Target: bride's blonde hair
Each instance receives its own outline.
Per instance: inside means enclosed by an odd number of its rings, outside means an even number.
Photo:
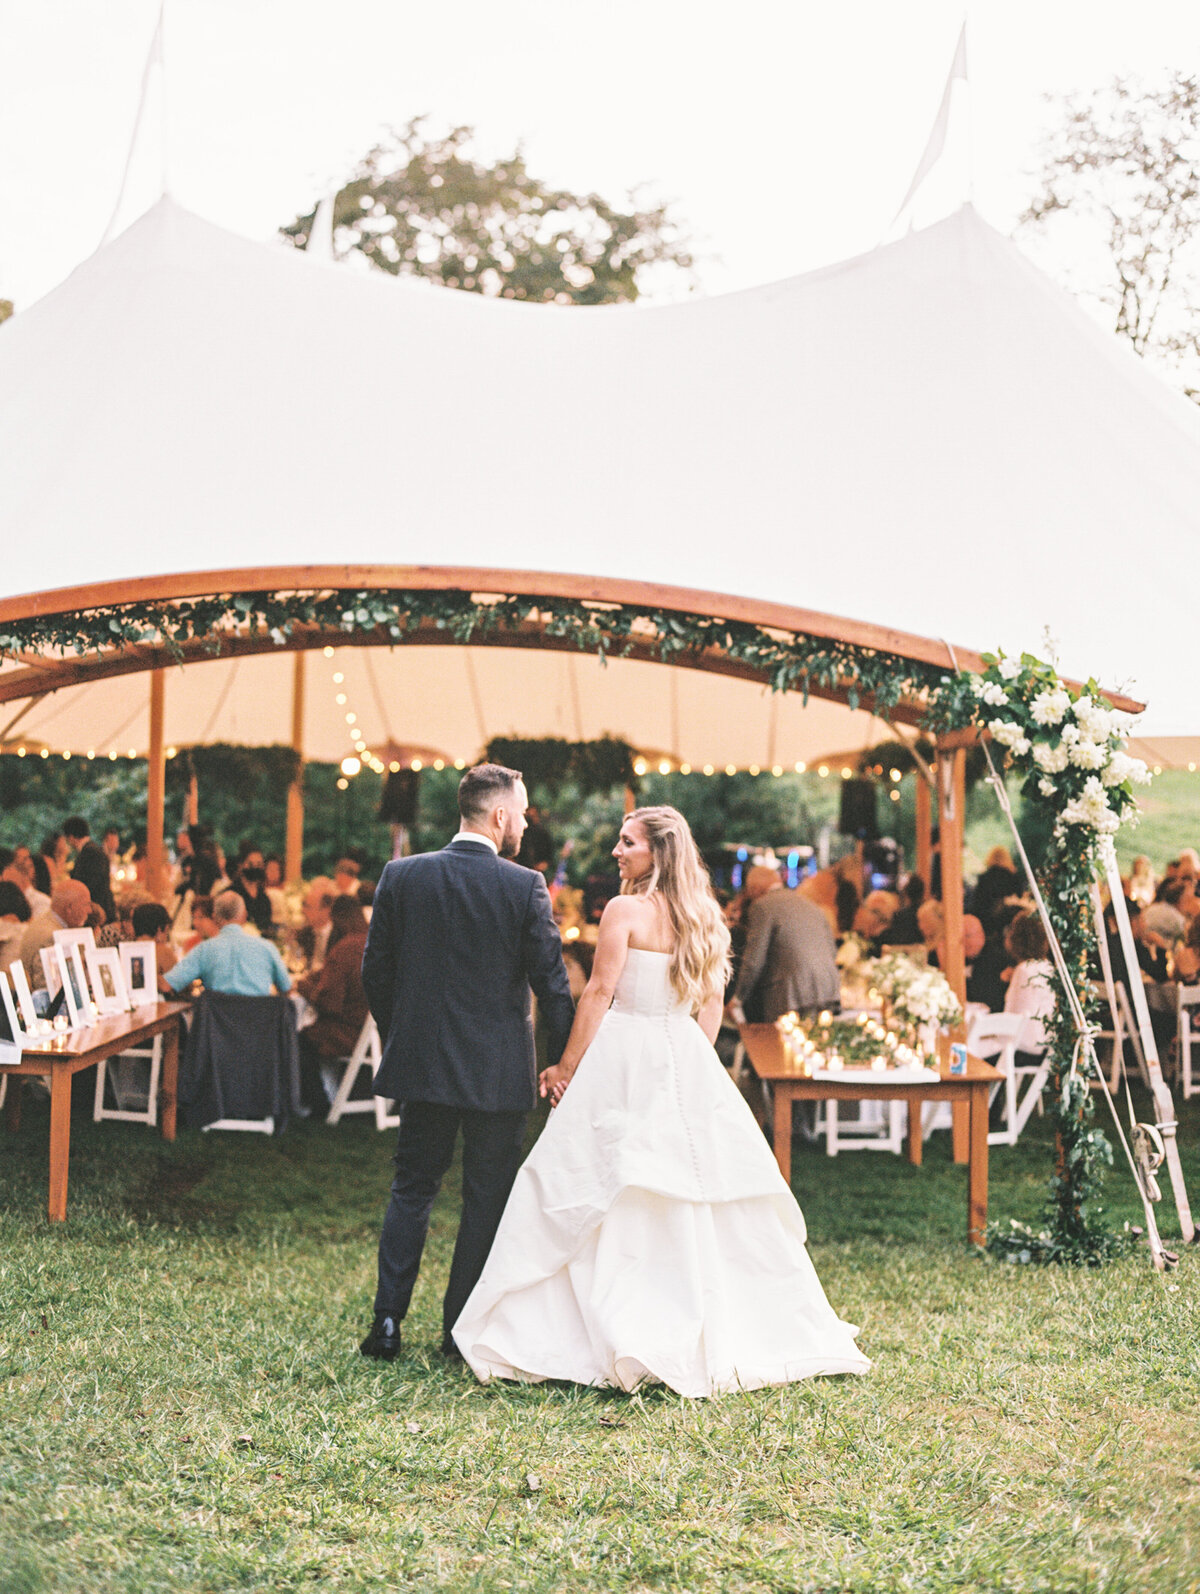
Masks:
[[[634,895],[661,894],[676,942],[671,955],[670,980],[680,999],[699,1007],[715,994],[722,995],[730,973],[730,935],[706,869],[685,817],[673,807],[662,805],[638,808],[625,817],[639,824],[645,833],[651,852],[651,868],[644,877],[622,883],[622,894]]]

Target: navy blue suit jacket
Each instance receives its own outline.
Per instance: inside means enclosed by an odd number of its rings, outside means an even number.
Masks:
[[[536,1102],[536,1063],[529,989],[535,990],[546,1026],[550,1063],[558,1062],[573,1022],[574,1010],[546,884],[541,875],[500,858],[482,842],[456,841],[438,852],[413,856],[388,864],[378,882],[362,969],[364,986],[384,1047],[375,1092],[399,1101],[423,1101],[482,1111],[528,1111]]]

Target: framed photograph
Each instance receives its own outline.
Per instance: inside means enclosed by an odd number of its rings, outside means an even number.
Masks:
[[[77,944],[80,948],[81,965],[88,949],[95,950],[96,946],[94,931],[90,926],[73,929],[69,928],[53,931],[54,944],[69,947]]]
[[[156,944],[152,941],[122,943],[119,949],[121,965],[130,1002],[135,1007],[153,1004],[158,1001]]]
[[[62,976],[57,957],[57,947],[51,946],[40,949],[40,956],[47,993],[52,1000],[57,995],[62,985]]]
[[[23,963],[18,959],[10,966],[9,975],[14,990],[26,1033],[31,1036],[36,1035],[41,1027]]]
[[[93,1022],[96,1011],[90,997],[78,944],[69,948],[60,942],[54,949],[58,960],[70,1027],[74,1029],[88,1026]]]
[[[0,970],[0,994],[3,1000],[4,1012],[12,1044],[19,1049],[27,1038],[21,1022],[16,1001],[6,973]]]
[[[100,1015],[105,1016],[122,1013],[128,1010],[130,1006],[118,951],[115,947],[88,950],[86,956],[87,972],[94,1001]]]

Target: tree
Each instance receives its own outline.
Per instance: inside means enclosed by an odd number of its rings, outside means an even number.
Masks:
[[[334,201],[334,246],[340,256],[355,250],[374,266],[396,275],[414,275],[468,291],[540,302],[599,304],[636,300],[652,267],[691,271],[693,261],[681,231],[666,205],[615,207],[596,194],[581,195],[549,186],[528,173],[521,150],[489,166],[468,153],[475,131],[463,125],[440,137],[426,136],[423,118],[416,118],[373,148],[363,159]],[[298,247],[306,247],[317,207],[280,231]]]
[[[1200,83],[1200,78],[1177,72],[1156,88],[1122,77],[1094,94],[1061,99],[1062,120],[1044,142],[1038,193],[1020,219],[1019,226],[1070,234],[1073,257],[1086,263],[1067,285],[1109,309],[1115,330],[1137,350],[1181,378],[1190,397],[1200,399]]]

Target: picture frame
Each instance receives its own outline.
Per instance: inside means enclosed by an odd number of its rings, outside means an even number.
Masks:
[[[28,1038],[22,1024],[16,1000],[6,972],[0,971],[0,992],[11,1037],[11,1044],[20,1049]]]
[[[156,944],[152,941],[122,942],[119,950],[126,991],[131,1005],[135,1007],[155,1004],[158,1000]]]
[[[130,1005],[118,950],[114,947],[88,949],[86,956],[87,973],[92,993],[92,999],[100,1016],[110,1016],[128,1011]]]
[[[14,991],[26,1034],[30,1036],[36,1035],[41,1027],[25,967],[19,959],[11,964],[8,973]]]
[[[72,1029],[87,1027],[93,1022],[96,1010],[90,996],[78,944],[68,947],[61,942],[56,945],[55,953],[59,963],[69,1024]]]
[[[40,958],[48,996],[52,999],[57,995],[62,985],[62,974],[57,958],[57,948],[53,945],[40,949]]]
[[[54,944],[68,946],[79,945],[81,949],[81,964],[88,949],[96,949],[94,930],[89,925],[77,928],[64,928],[53,932]]]

